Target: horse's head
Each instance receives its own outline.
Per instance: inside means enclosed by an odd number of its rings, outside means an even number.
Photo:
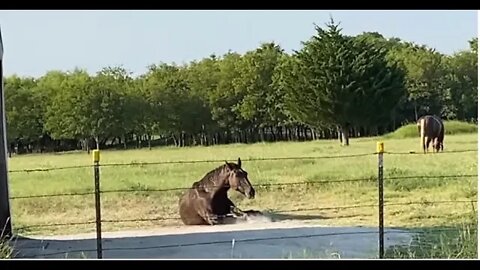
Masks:
[[[248,173],[241,168],[241,161],[239,157],[237,164],[225,161],[228,172],[228,181],[230,188],[231,188],[245,195],[247,198],[252,199],[255,197],[255,191],[248,178]]]

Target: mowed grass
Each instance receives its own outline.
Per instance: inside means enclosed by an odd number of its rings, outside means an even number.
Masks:
[[[336,140],[327,140],[307,142],[288,142],[182,148],[166,147],[161,148],[120,151],[101,151],[101,164],[201,160],[220,160],[209,163],[115,166],[101,168],[102,209],[103,231],[112,231],[131,229],[149,229],[162,226],[182,226],[178,216],[178,200],[183,191],[158,191],[162,189],[188,187],[209,171],[223,164],[221,160],[233,161],[240,157],[252,183],[256,187],[257,195],[255,199],[249,200],[235,192],[230,192],[232,200],[242,209],[255,209],[270,213],[279,218],[288,218],[330,225],[349,225],[378,226],[377,158],[375,154],[377,141],[384,140],[386,151],[407,153],[420,150],[418,138],[397,139],[379,138],[352,139],[350,147],[342,147]],[[385,226],[411,228],[441,226],[459,226],[466,223],[477,223],[471,217],[476,215],[477,197],[477,177],[465,177],[388,179],[392,177],[454,175],[477,175],[477,152],[447,153],[454,150],[477,149],[477,133],[445,136],[445,154],[385,154],[384,161],[385,191]],[[18,197],[48,194],[92,192],[94,188],[93,168],[79,168],[36,172],[13,172],[9,173],[13,221],[16,232],[24,235],[41,234],[69,234],[95,231],[95,224],[60,226],[53,226],[58,223],[95,222],[94,195],[23,198]],[[83,152],[73,152],[60,154],[38,154],[15,156],[9,159],[9,170],[13,171],[39,168],[51,168],[92,164],[92,157]],[[264,158],[356,155],[370,152],[370,156],[315,159],[256,161],[247,161],[254,158]],[[317,183],[323,181],[337,181],[345,179],[368,179],[360,181]],[[301,183],[308,184],[257,186],[261,184]],[[121,190],[130,192],[109,192]]]
[[[477,133],[478,127],[476,124],[459,121],[453,120],[449,121],[444,121],[445,133],[446,136],[451,135],[455,135],[473,133]],[[419,133],[417,125],[413,123],[404,126],[391,133],[385,135],[384,138],[397,139],[410,138],[414,138],[419,137]]]

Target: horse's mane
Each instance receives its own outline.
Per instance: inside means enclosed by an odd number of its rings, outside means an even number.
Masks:
[[[205,175],[201,180],[197,181],[192,184],[192,188],[207,188],[212,187],[216,185],[217,185],[221,184],[219,183],[214,182],[219,179],[219,175],[223,173],[228,167],[226,163],[212,170],[205,174]],[[232,165],[236,165],[231,163],[230,163]]]

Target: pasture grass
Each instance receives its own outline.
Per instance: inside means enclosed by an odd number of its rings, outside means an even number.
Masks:
[[[446,136],[448,135],[469,134],[478,132],[478,127],[476,124],[459,121],[453,120],[448,121],[444,121],[445,131]],[[389,139],[395,139],[414,138],[419,137],[418,129],[415,123],[405,125],[393,132],[385,135],[382,137]]]
[[[425,230],[422,233],[415,235],[411,243],[405,246],[395,246],[386,250],[385,258],[390,258],[421,259],[452,259],[473,258],[477,258],[478,234],[477,226],[476,222],[471,224],[466,224],[460,227],[448,228],[438,228],[438,231],[434,230]]]
[[[0,259],[9,259],[13,257],[13,248],[9,245],[9,241],[3,238],[0,238]]]
[[[344,226],[376,226],[378,222],[377,155],[374,154],[377,140],[385,141],[385,151],[408,153],[420,150],[418,138],[395,139],[391,138],[360,138],[351,140],[351,146],[343,147],[335,140],[224,145],[220,146],[183,148],[167,147],[133,150],[110,150],[101,152],[101,164],[193,160],[219,160],[209,163],[115,166],[101,167],[102,215],[104,231],[115,231],[129,229],[150,229],[156,226],[181,226],[178,216],[178,200],[183,191],[158,191],[162,189],[188,187],[209,171],[223,164],[222,160],[234,161],[240,157],[252,183],[256,187],[257,197],[250,201],[234,191],[230,193],[232,199],[241,209],[258,209],[280,219],[295,219],[307,222]],[[446,135],[444,154],[384,154],[385,198],[385,226],[408,228],[443,226],[457,226],[471,219],[469,214],[476,206],[477,194],[477,176],[459,178],[454,175],[477,175],[477,152],[447,153],[456,150],[477,149],[477,134]],[[14,198],[25,196],[48,194],[94,192],[93,168],[70,169],[35,172],[13,172],[9,174],[14,231],[23,235],[42,234],[51,235],[90,232],[95,232],[95,224],[63,226],[52,226],[56,223],[75,223],[95,220],[94,195],[87,195],[29,198]],[[39,169],[92,164],[92,157],[83,152],[69,152],[53,154],[35,154],[15,156],[9,159],[9,170]],[[353,155],[371,152],[369,156],[315,159],[258,161],[247,161],[252,158],[263,158]],[[258,186],[262,184],[278,184],[282,183],[298,183],[293,185]],[[451,175],[444,178],[423,178],[415,176],[434,176]],[[332,182],[346,179],[365,179],[361,181]],[[129,192],[108,192],[114,190],[129,190]],[[403,179],[397,177],[412,177]]]

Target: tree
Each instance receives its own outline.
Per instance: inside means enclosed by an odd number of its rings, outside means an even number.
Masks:
[[[86,95],[88,91],[89,84],[91,79],[87,72],[76,68],[74,71],[67,74],[62,78],[56,74],[54,78],[49,76],[48,79],[58,84],[45,83],[45,87],[51,87],[47,93],[51,95],[47,101],[49,106],[46,109],[45,128],[54,139],[87,139],[90,135],[86,126],[89,123],[87,118],[92,109],[86,101]]]
[[[350,127],[356,125],[375,125],[378,121],[390,118],[404,92],[403,79],[403,73],[394,65],[388,65],[386,58],[386,50],[377,48],[362,39],[356,39],[341,34],[341,29],[331,20],[326,30],[315,25],[317,34],[303,44],[303,48],[294,54],[294,58],[291,62],[290,75],[284,73],[285,77],[294,76],[289,81],[296,80],[294,84],[283,84],[287,94],[287,105],[292,116],[306,124],[317,127],[328,126],[337,126],[342,135],[342,141],[344,145],[349,145],[348,132]]]
[[[5,80],[5,92],[6,114],[8,133],[8,140],[10,143],[16,140],[22,141],[24,143],[30,143],[38,141],[43,132],[43,116],[42,112],[43,108],[35,91],[36,84],[36,80],[32,78],[20,78],[16,76],[11,76]]]
[[[99,71],[96,76],[91,79],[86,93],[85,100],[86,104],[91,110],[88,115],[84,116],[85,122],[89,135],[93,137],[96,143],[97,149],[99,149],[101,144],[104,144],[109,137],[122,135],[123,137],[133,129],[133,118],[135,113],[132,107],[127,103],[130,101],[127,97],[129,87],[133,83],[129,73],[124,68],[118,67],[107,67]]]
[[[274,43],[264,43],[258,49],[246,53],[239,64],[240,77],[236,80],[234,86],[237,93],[242,93],[242,98],[238,103],[233,106],[233,112],[249,123],[255,129],[262,128],[261,136],[261,140],[264,140],[263,129],[270,126],[272,135],[274,135],[273,127],[278,125],[282,122],[283,118],[281,107],[276,105],[281,103],[282,97],[274,86],[273,82],[274,72],[284,53],[280,46]]]
[[[477,119],[478,95],[478,65],[477,42],[476,38],[469,41],[471,47],[470,50],[461,51],[451,56],[446,58],[446,64],[447,74],[442,78],[444,86],[443,105],[442,115],[446,118],[451,119],[468,120]]]

